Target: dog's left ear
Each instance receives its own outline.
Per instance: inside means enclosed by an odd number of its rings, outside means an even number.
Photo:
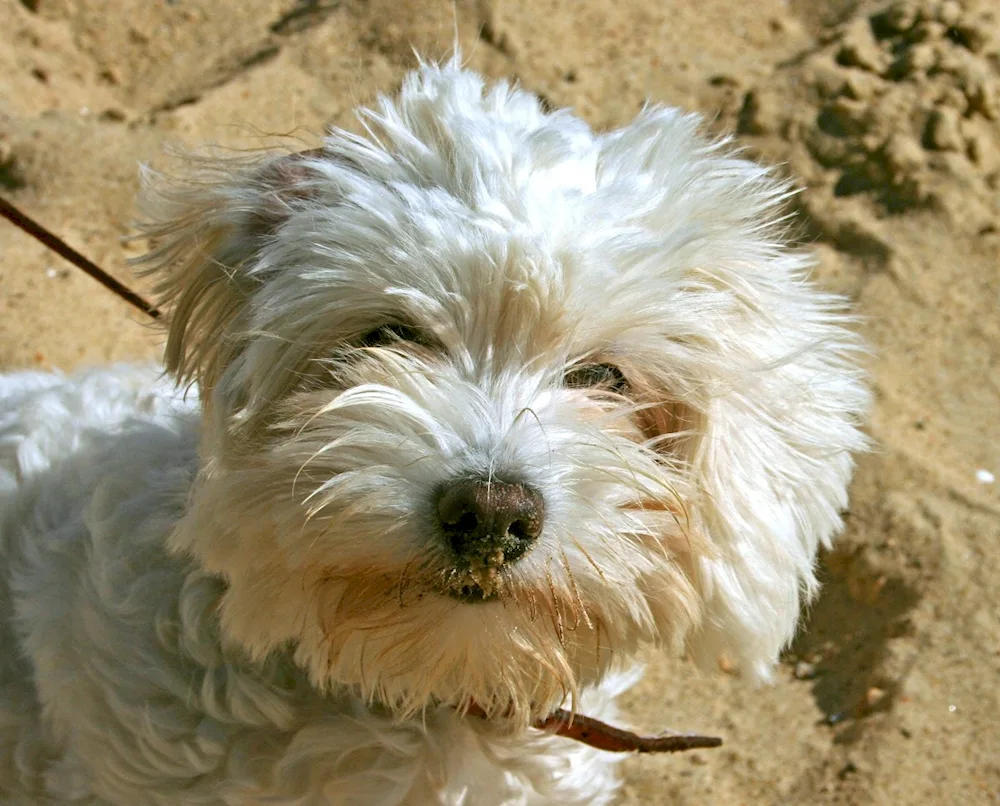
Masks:
[[[242,347],[239,332],[247,301],[259,290],[271,270],[258,264],[256,259],[297,207],[304,205],[317,193],[325,159],[322,149],[251,162],[194,158],[190,174],[184,180],[173,180],[144,167],[140,233],[151,240],[151,250],[136,262],[144,274],[154,277],[157,300],[167,313],[166,368],[182,382],[198,382],[204,399],[208,401],[221,373]]]

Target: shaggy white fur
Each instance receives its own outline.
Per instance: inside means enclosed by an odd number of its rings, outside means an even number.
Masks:
[[[632,659],[643,644],[663,645],[712,663],[724,652],[751,677],[764,678],[796,627],[800,606],[815,590],[814,559],[838,529],[868,396],[842,300],[818,292],[808,278],[810,258],[784,246],[781,208],[790,190],[767,171],[699,135],[697,117],[651,107],[624,129],[598,134],[567,112],[545,113],[535,97],[504,84],[490,87],[455,61],[412,73],[397,98],[362,113],[368,137],[332,132],[321,150],[246,163],[201,160],[180,184],[148,174],[144,232],[156,243],[146,262],[170,311],[165,381],[152,370],[110,368],[71,377],[13,373],[0,379],[0,796],[5,804],[447,804],[608,804],[616,792],[615,757],[529,727],[561,704],[610,720],[615,696],[636,679]]]

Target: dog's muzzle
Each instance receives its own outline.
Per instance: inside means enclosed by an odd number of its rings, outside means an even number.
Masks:
[[[449,586],[449,594],[466,601],[484,600],[492,597],[495,578],[500,569],[522,557],[539,537],[544,526],[544,503],[541,494],[526,484],[478,478],[467,478],[450,482],[440,490],[436,503],[436,515],[441,532],[452,550],[457,561],[456,576],[462,580],[459,584]]]

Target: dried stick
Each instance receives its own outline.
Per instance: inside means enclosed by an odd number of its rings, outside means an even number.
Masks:
[[[571,713],[564,709],[558,709],[549,716],[535,723],[535,728],[577,741],[600,750],[623,753],[648,753],[679,752],[696,749],[720,747],[723,743],[721,738],[700,735],[667,733],[656,735],[643,735],[611,725],[595,718]],[[476,703],[468,707],[468,713],[483,718],[487,716],[484,710]]]
[[[0,215],[103,285],[128,303],[154,319],[160,318],[161,313],[157,308],[67,244],[60,238],[22,212],[11,203],[0,197]]]

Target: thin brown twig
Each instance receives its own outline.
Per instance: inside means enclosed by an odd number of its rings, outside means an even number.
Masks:
[[[667,733],[656,735],[641,735],[629,730],[611,725],[595,718],[572,713],[564,709],[557,709],[549,716],[533,724],[534,728],[577,741],[600,750],[622,753],[668,753],[720,747],[723,743],[722,738],[690,734]],[[483,718],[488,716],[479,704],[472,703],[468,708],[469,714]]]
[[[21,211],[8,201],[0,197],[0,215],[76,267],[82,270],[128,303],[152,318],[157,320],[161,315],[159,309],[78,252],[56,235]]]

